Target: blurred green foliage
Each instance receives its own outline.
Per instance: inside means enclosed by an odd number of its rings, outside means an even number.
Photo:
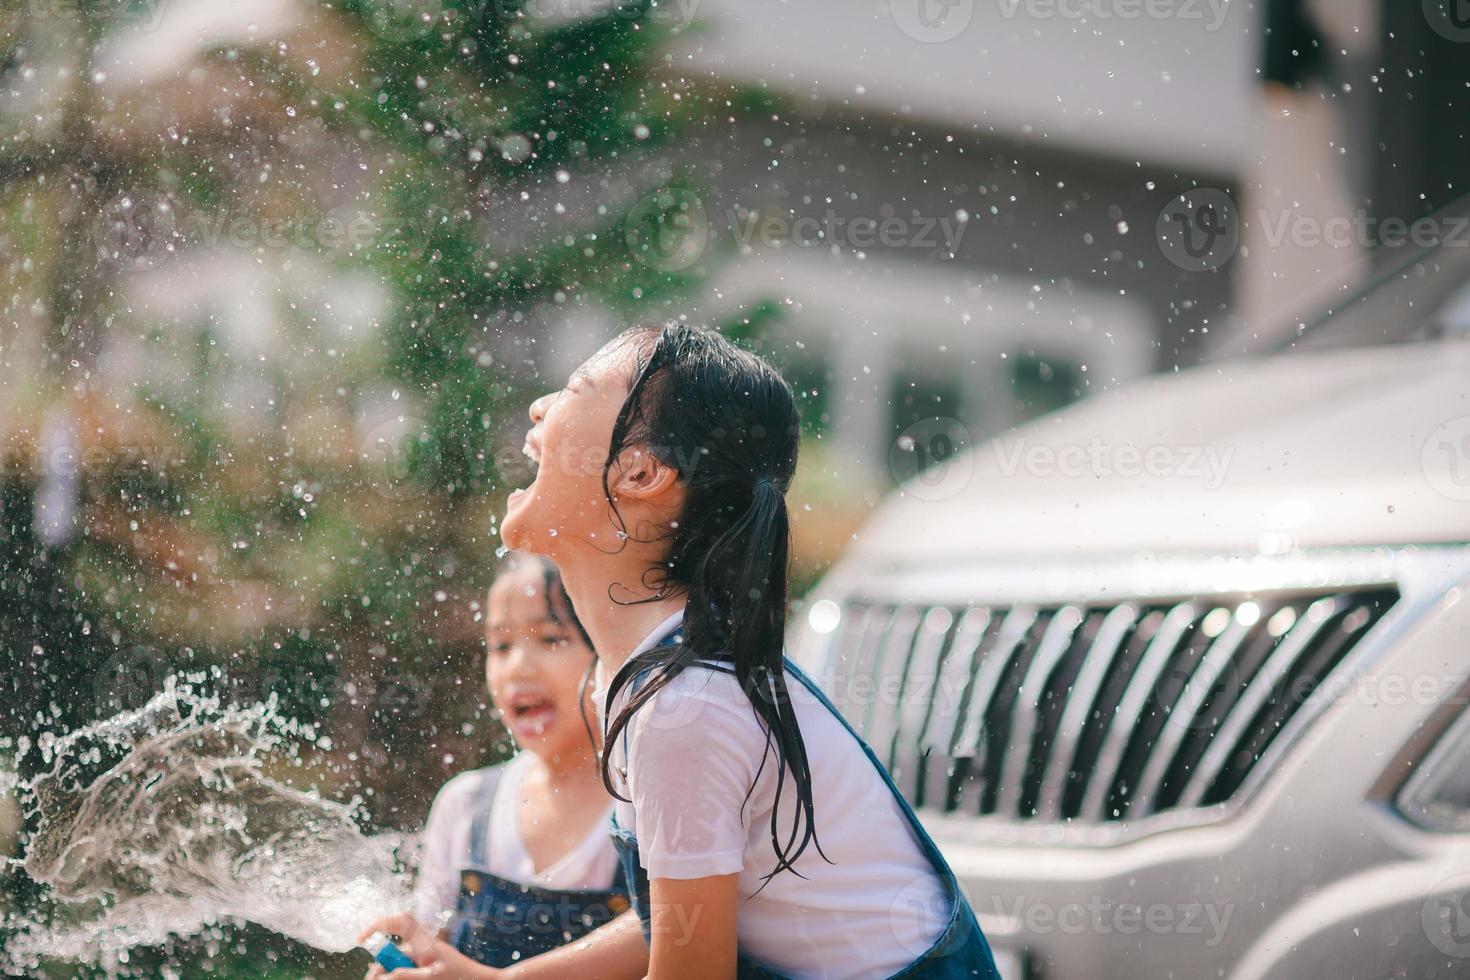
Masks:
[[[298,18],[204,50],[171,54],[145,42],[156,5],[84,1],[63,5],[29,2],[0,11],[0,71],[16,99],[0,113],[0,241],[6,309],[0,473],[0,738],[64,729],[141,702],[173,670],[214,664],[240,700],[276,694],[298,719],[318,724],[334,745],[309,770],[324,794],[341,799],[360,792],[378,823],[415,827],[448,774],[492,757],[501,735],[483,707],[477,603],[493,574],[504,493],[518,474],[519,419],[529,395],[545,383],[544,332],[566,306],[595,303],[622,319],[659,314],[685,293],[698,270],[663,271],[628,248],[624,214],[673,171],[659,157],[700,112],[705,98],[669,71],[663,52],[677,24],[652,0],[635,0],[560,21],[538,19],[515,0],[367,0],[299,5]],[[318,976],[361,973],[257,930],[226,927],[218,936],[136,956],[136,975]],[[134,77],[110,53],[142,36],[135,58],[164,65]],[[35,901],[35,886],[13,873],[5,885],[12,908]],[[569,214],[557,208],[562,193],[581,190]]]

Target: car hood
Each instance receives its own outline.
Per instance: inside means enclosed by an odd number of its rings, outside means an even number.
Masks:
[[[853,559],[898,564],[986,559],[1031,561],[1071,556],[1149,552],[1282,553],[1300,548],[1470,542],[1470,342],[1444,342],[1224,361],[1127,385],[988,440],[904,483],[882,503],[848,555]]]

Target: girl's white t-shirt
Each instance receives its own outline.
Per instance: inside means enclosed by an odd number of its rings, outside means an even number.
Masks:
[[[641,862],[651,878],[689,879],[739,873],[738,941],[742,950],[770,967],[796,978],[864,978],[894,974],[928,950],[948,922],[950,898],[893,794],[855,738],[829,710],[788,673],[787,680],[812,773],[817,839],[829,862],[810,844],[795,865],[804,878],[786,871],[765,881],[775,862],[770,823],[776,788],[776,760],[761,722],[732,674],[691,666],[655,695],[610,748],[615,786],[632,801],[613,805],[618,821],[637,835]],[[594,703],[615,718],[631,694],[625,686],[614,705],[606,705],[608,679],[599,662]],[[785,841],[795,800],[795,785],[787,773],[777,828]],[[682,620],[676,613],[651,633],[633,653],[649,650]]]
[[[618,875],[617,856],[609,835],[610,808],[579,844],[547,868],[537,872],[520,832],[517,807],[522,780],[532,758],[523,752],[500,766],[488,823],[485,871],[503,879],[545,888],[563,890],[605,889],[615,883]],[[462,871],[470,866],[471,832],[484,780],[494,767],[458,774],[443,786],[432,804],[423,839],[423,848],[412,908],[417,919],[431,929],[442,928],[457,903]]]

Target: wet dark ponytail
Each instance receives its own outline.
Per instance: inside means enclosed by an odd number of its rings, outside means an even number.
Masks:
[[[651,673],[608,727],[603,745],[612,745],[640,708],[691,664],[700,663],[735,676],[767,734],[767,751],[761,769],[774,754],[778,782],[769,831],[777,863],[766,879],[793,866],[810,843],[816,845],[811,772],[783,670],[790,553],[790,524],[785,495],[795,471],[799,441],[799,421],[792,389],[770,365],[711,330],[678,324],[636,327],[622,336],[639,353],[632,384],[614,427],[602,484],[621,532],[646,538],[650,529],[624,528],[610,495],[608,477],[614,462],[625,449],[638,446],[677,471],[685,492],[684,510],[670,528],[654,530],[668,541],[664,564],[649,570],[641,585],[652,594],[641,599],[611,598],[624,602],[650,601],[681,593],[687,596],[682,643],[658,647],[627,661],[610,683],[608,703],[642,670]],[[611,779],[607,751],[603,754],[603,779],[610,792],[622,799]],[[796,800],[782,800],[789,772]]]

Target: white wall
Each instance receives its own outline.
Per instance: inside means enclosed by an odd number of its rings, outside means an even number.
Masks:
[[[1151,160],[1214,173],[1235,172],[1251,156],[1261,41],[1254,0],[787,0],[666,0],[665,6],[708,28],[690,31],[683,45],[687,64],[731,80],[757,82],[827,104],[1010,135],[1130,160]],[[937,28],[924,28],[921,10]]]
[[[1157,327],[1146,306],[1129,298],[1076,284],[1054,284],[1041,291],[1016,280],[987,275],[969,267],[937,263],[920,266],[833,256],[825,250],[786,247],[754,250],[717,270],[703,312],[715,320],[747,304],[772,299],[782,302],[788,314],[779,330],[790,340],[819,344],[833,355],[832,438],[845,458],[876,471],[884,467],[890,446],[888,401],[893,377],[903,367],[902,358],[921,353],[931,360],[959,365],[965,377],[966,395],[988,432],[1010,425],[1011,390],[1008,363],[1001,357],[1029,347],[1085,365],[1092,395],[1150,372]]]

